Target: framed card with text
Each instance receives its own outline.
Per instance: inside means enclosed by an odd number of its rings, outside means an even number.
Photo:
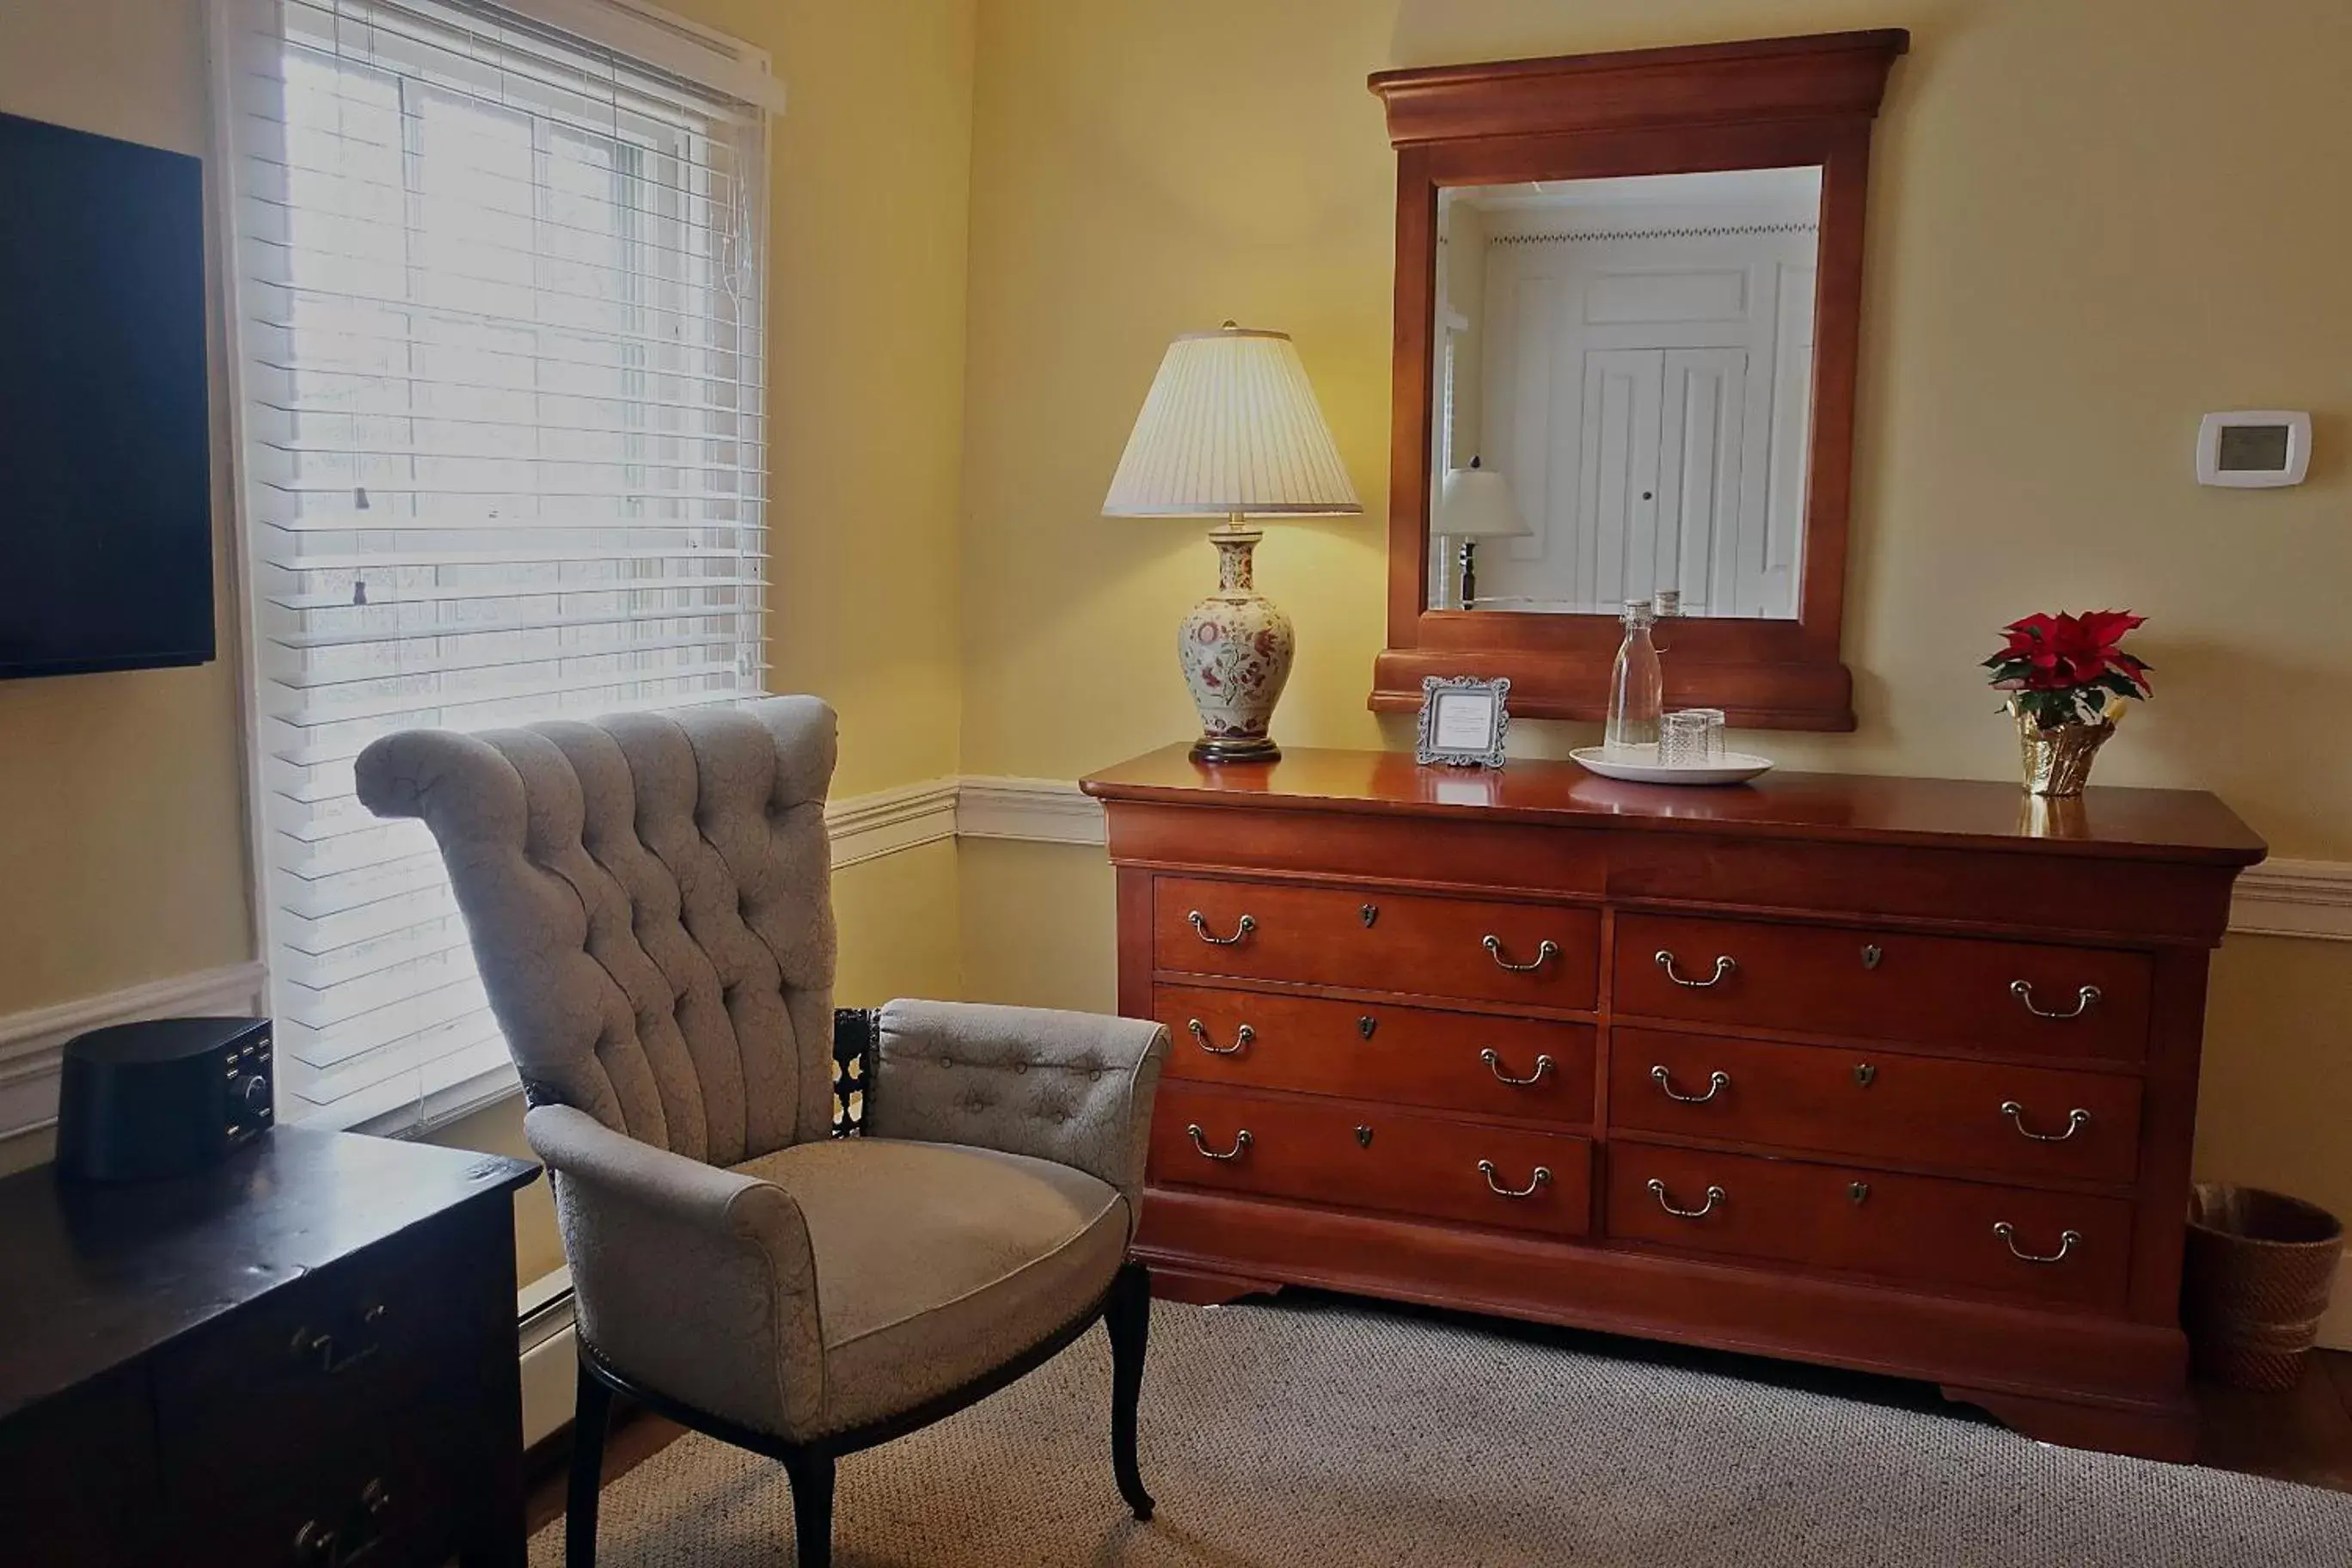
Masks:
[[[1510,679],[1424,676],[1416,748],[1417,763],[1500,768],[1505,762],[1505,740],[1508,724],[1507,700]]]

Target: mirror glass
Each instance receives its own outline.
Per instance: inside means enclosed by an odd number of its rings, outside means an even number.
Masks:
[[[1685,616],[1794,619],[1802,574],[1822,170],[1801,167],[1441,188],[1438,204],[1429,580],[1431,608],[1617,616],[1626,601],[1676,591]]]

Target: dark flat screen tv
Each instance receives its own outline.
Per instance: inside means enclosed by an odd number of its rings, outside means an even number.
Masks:
[[[0,678],[198,664],[215,655],[202,175],[198,159],[0,113]]]

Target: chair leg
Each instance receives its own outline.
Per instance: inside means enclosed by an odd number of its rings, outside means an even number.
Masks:
[[[604,1453],[613,1393],[609,1386],[592,1374],[583,1361],[578,1371],[567,1508],[566,1568],[593,1568]]]
[[[1120,1492],[1139,1521],[1150,1521],[1155,1504],[1141,1481],[1137,1455],[1137,1415],[1147,1347],[1150,1298],[1150,1273],[1143,1264],[1130,1261],[1121,1268],[1112,1288],[1105,1315],[1114,1359],[1113,1380],[1112,1447],[1114,1466]]]
[[[786,1456],[783,1460],[792,1486],[794,1503],[797,1568],[830,1568],[832,1551],[832,1528],[835,1463],[833,1455],[800,1449]]]

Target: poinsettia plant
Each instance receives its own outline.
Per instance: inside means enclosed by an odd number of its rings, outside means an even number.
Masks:
[[[2142,700],[2149,696],[2148,665],[2119,647],[2124,636],[2145,623],[2146,617],[2127,611],[2095,611],[2079,614],[2035,614],[2003,627],[2006,645],[1984,662],[1995,689],[2011,693],[2010,708],[2045,730],[2069,723],[2096,723],[2116,717],[2125,699]]]

